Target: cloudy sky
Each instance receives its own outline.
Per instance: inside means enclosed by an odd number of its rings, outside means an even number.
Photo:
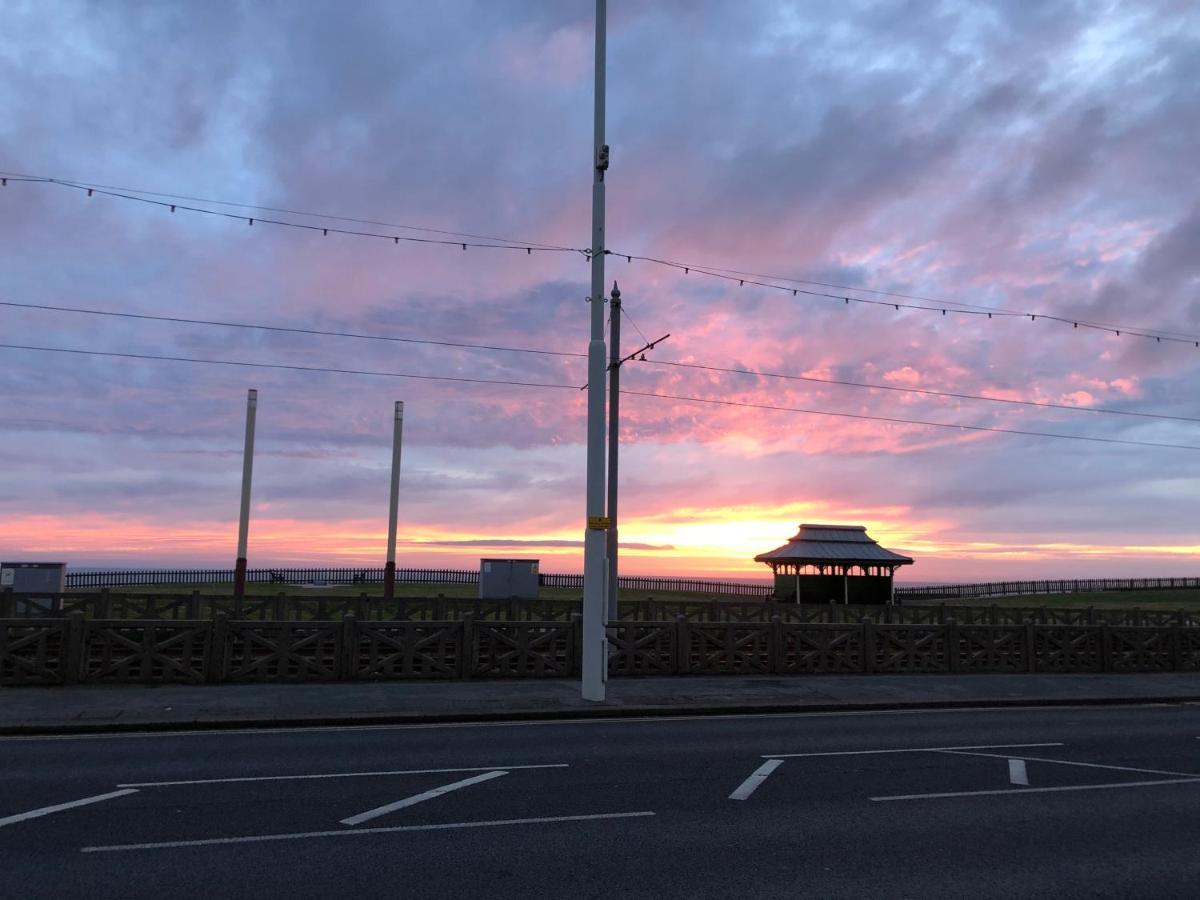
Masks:
[[[1200,347],[1128,335],[1200,336],[1200,15],[1194,2],[820,2],[609,0],[608,245],[614,252],[683,261],[693,272],[610,256],[625,301],[624,345],[671,333],[660,349],[623,369],[623,386],[640,393],[1191,447],[1182,449],[992,433],[632,395],[622,398],[622,532],[626,574],[693,573],[742,579],[766,574],[750,557],[784,542],[800,522],[864,523],[883,544],[916,556],[909,580],[1200,573]],[[590,0],[398,2],[92,2],[0,0],[0,170],[196,198],[195,208],[401,236],[440,237],[402,224],[578,248],[590,242],[593,28]],[[406,400],[400,564],[473,566],[480,556],[536,556],[547,571],[580,571],[584,502],[584,364],[577,358],[135,320],[0,306],[4,344],[554,384],[537,388],[0,350],[0,556],[96,565],[233,564],[246,388],[260,393],[250,555],[252,564],[382,564],[393,400]],[[589,266],[583,254],[419,244],[276,227],[14,179],[0,190],[0,301],[573,352],[587,350]],[[1079,407],[1058,409],[656,365],[668,361]],[[1041,318],[955,314],[969,305],[1114,325],[1122,336]],[[799,293],[707,277],[695,267],[755,272]],[[934,307],[934,312],[810,296],[802,291]],[[1174,420],[1082,411],[1090,408],[1165,415]],[[215,200],[292,210],[270,214]],[[370,226],[301,213],[373,220]]]

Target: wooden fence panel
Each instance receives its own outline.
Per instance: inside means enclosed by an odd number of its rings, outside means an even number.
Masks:
[[[474,677],[571,677],[575,666],[576,625],[552,622],[474,623],[470,641],[470,675]]]
[[[871,672],[906,674],[948,671],[948,659],[946,651],[946,635],[944,626],[928,625],[896,625],[870,626],[864,628],[865,634],[874,636],[874,647],[868,642],[866,650]]]
[[[464,623],[459,621],[439,623],[387,622],[375,623],[357,623],[353,630],[354,636],[350,651],[348,677],[360,680],[429,679],[454,679],[460,677],[464,661]]]
[[[678,629],[674,623],[655,623],[623,622],[611,624],[608,629],[610,651],[609,672],[613,675],[674,675],[677,669]]]
[[[212,630],[212,623],[117,620],[91,620],[85,624],[82,679],[92,683],[183,683],[200,684],[205,680]]]
[[[767,624],[703,623],[686,622],[688,648],[685,671],[689,674],[734,674],[769,673],[772,667],[771,650],[771,626]]]
[[[810,623],[803,624],[781,623],[779,648],[775,671],[781,674],[837,674],[865,672],[865,660],[863,650],[863,629],[859,626],[842,624]]]
[[[1046,626],[1037,628],[1035,632],[1035,644],[1036,670],[1040,672],[1100,672],[1104,669],[1103,630],[1106,626],[1091,627],[1083,626]]]
[[[1177,645],[1175,636],[1171,628],[1141,627],[1111,627],[1108,632],[1110,641],[1110,667],[1113,672],[1156,671],[1174,671],[1177,666]]]
[[[68,629],[72,620],[60,618],[36,621],[21,620],[0,620],[0,685],[11,686],[58,684],[68,681],[67,658]]]
[[[232,681],[336,681],[341,673],[341,664],[343,627],[341,623],[310,623],[231,621],[228,626],[222,673],[224,679]]]
[[[1025,625],[975,625],[971,626],[955,626],[947,636],[955,645],[948,648],[952,658],[952,670],[965,673],[984,672],[1024,672],[1029,670],[1027,638],[1028,631]]]

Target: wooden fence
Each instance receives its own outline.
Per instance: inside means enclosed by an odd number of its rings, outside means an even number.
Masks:
[[[443,596],[386,600],[363,593],[357,597],[300,595],[248,596],[239,599],[226,594],[130,593],[103,591],[47,594],[0,592],[0,618],[59,618],[77,611],[90,619],[113,619],[195,621],[223,615],[233,619],[272,622],[332,621],[350,615],[361,621],[447,621],[470,617],[477,621],[508,622],[533,621],[567,622],[582,610],[579,599],[484,600]],[[788,624],[857,624],[865,618],[876,624],[943,624],[951,619],[963,624],[1037,625],[1200,626],[1200,609],[1095,608],[934,604],[909,606],[801,604],[772,601],[718,600],[622,600],[617,607],[619,621],[659,622],[670,621],[762,623],[777,618]]]
[[[1016,581],[905,587],[895,587],[895,595],[898,600],[959,600],[992,597],[1068,593],[1149,590],[1200,589],[1200,577],[1089,579]]]
[[[65,575],[67,588],[78,589],[187,584],[233,584],[235,572],[231,569],[157,569],[132,571],[91,571],[69,572]],[[705,594],[715,596],[767,598],[774,592],[771,584],[661,577],[621,576],[618,580],[620,589],[662,592]],[[383,582],[383,568],[292,568],[248,569],[246,583],[265,584],[313,584],[334,585],[379,584]],[[396,583],[437,586],[452,585],[478,585],[478,570],[428,569],[404,568],[396,570]],[[540,573],[539,584],[544,587],[583,590],[583,574]]]
[[[581,630],[579,621],[511,621],[365,622],[349,615],[338,621],[244,621],[221,616],[209,621],[88,620],[78,611],[62,619],[0,619],[0,685],[144,683],[310,682],[577,676]],[[676,621],[609,623],[611,675],[880,674],[1019,672],[1200,672],[1200,627],[1006,624],[907,624],[787,622],[695,622],[680,616]]]

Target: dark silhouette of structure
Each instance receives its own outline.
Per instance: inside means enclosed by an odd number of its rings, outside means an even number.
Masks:
[[[766,563],[773,570],[776,599],[808,603],[880,604],[893,603],[893,574],[899,566],[912,564],[914,560],[881,547],[867,535],[865,526],[801,524],[798,533],[784,545],[755,557],[755,561]]]

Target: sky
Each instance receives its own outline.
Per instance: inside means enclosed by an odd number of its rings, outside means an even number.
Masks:
[[[911,581],[1200,575],[1200,347],[1129,336],[1130,329],[1183,338],[1200,335],[1200,13],[1194,2],[821,2],[609,0],[606,281],[621,285],[623,349],[669,333],[671,338],[622,372],[621,490],[622,573],[760,579],[769,573],[752,558],[785,542],[802,522],[862,524],[885,546],[916,558],[899,576]],[[232,565],[235,554],[246,389],[259,390],[249,565],[383,565],[394,400],[405,401],[398,565],[474,568],[481,557],[540,558],[543,571],[582,571],[586,399],[582,358],[216,327],[0,306],[3,344],[558,385],[534,388],[0,349],[0,557],[96,566]],[[590,244],[594,6],[589,0],[144,2],[0,1],[0,171],[97,184],[240,216],[442,239],[402,224],[580,249]],[[321,233],[153,205],[52,184],[11,180],[0,191],[0,301],[584,354],[589,336],[589,264],[584,254],[441,245]],[[1139,442],[1135,445],[946,428],[762,408],[766,406]],[[829,384],[829,379],[1067,406],[1062,409]],[[765,273],[781,290],[708,277],[695,268]],[[809,382],[664,365],[661,361],[804,376]],[[968,307],[1036,313],[1044,318],[955,314]],[[1122,336],[1043,318],[1113,324]],[[615,254],[682,261],[686,272]],[[292,210],[271,214],[215,201]]]

